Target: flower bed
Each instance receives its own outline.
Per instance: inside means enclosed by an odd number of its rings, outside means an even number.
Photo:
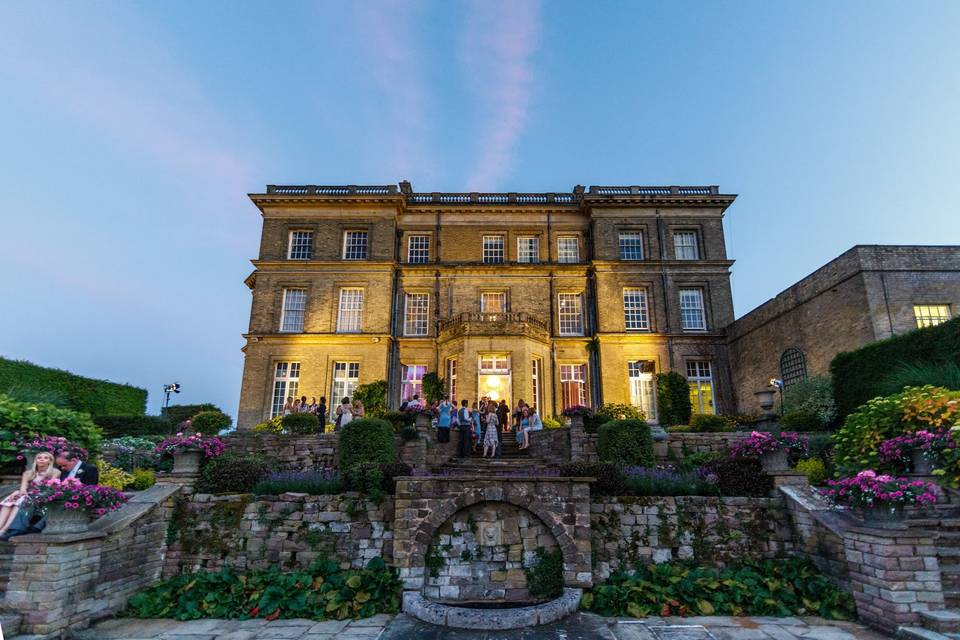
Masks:
[[[178,432],[175,436],[163,439],[156,447],[155,452],[159,455],[171,455],[180,451],[199,450],[203,452],[205,460],[222,455],[225,449],[224,442],[218,437],[206,437],[199,433],[187,436]]]
[[[700,468],[690,471],[679,471],[671,467],[662,466],[658,467],[630,467],[623,469],[626,476],[625,484],[628,495],[643,496],[678,496],[699,495],[704,496],[719,495],[718,475],[713,471],[706,468]]]
[[[759,457],[765,454],[781,451],[797,452],[804,455],[807,449],[806,440],[802,439],[795,433],[786,432],[778,434],[754,431],[746,438],[736,443],[731,446],[731,455],[735,457]]]
[[[86,460],[90,457],[88,451],[84,448],[69,441],[65,437],[51,436],[40,436],[34,438],[18,441],[18,445],[21,451],[35,453],[46,452],[56,456],[58,452],[65,451],[70,451],[79,455],[82,460]]]
[[[920,505],[936,503],[938,492],[936,485],[918,480],[894,477],[888,474],[877,474],[872,470],[864,470],[853,477],[826,481],[830,488],[822,490],[824,494],[833,498],[837,503],[860,507],[871,507],[882,504]]]
[[[343,483],[338,472],[333,469],[322,469],[313,471],[288,471],[269,473],[253,487],[253,493],[257,495],[279,495],[285,493],[299,493],[311,495],[331,495],[339,493],[343,490]]]
[[[127,497],[119,490],[104,486],[96,485],[86,485],[74,478],[61,480],[54,479],[29,487],[27,501],[31,505],[42,508],[54,505],[61,505],[68,510],[81,510],[96,518],[120,508],[127,501]]]

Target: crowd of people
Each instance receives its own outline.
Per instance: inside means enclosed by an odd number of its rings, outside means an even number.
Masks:
[[[99,481],[99,469],[91,463],[82,460],[76,452],[67,450],[56,453],[42,452],[37,453],[32,464],[23,472],[19,488],[0,501],[0,539],[5,540],[16,535],[41,532],[45,526],[45,518],[24,506],[30,487],[52,480],[75,478],[85,485],[96,485]]]
[[[321,433],[325,432],[327,423],[327,399],[321,396],[318,403],[316,397],[312,397],[309,403],[306,396],[296,397],[289,396],[284,404],[282,411],[283,416],[300,413],[317,415]],[[365,414],[363,403],[359,400],[351,400],[345,396],[334,412],[334,431],[355,419],[363,418]]]

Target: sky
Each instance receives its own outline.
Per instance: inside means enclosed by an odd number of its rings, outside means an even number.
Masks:
[[[570,191],[574,185],[720,185],[722,193],[740,194],[724,220],[738,317],[856,244],[960,244],[956,192],[960,179],[960,2],[817,1],[543,2],[481,0],[436,2],[6,2],[0,22],[0,308],[0,355],[148,388],[150,412],[160,410],[163,383],[180,381],[178,403],[213,402],[235,416],[242,372],[242,337],[249,320],[250,291],[243,284],[259,247],[260,215],[245,195],[269,184],[387,184],[408,178],[419,191]]]

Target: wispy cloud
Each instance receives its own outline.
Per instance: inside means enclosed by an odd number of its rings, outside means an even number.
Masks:
[[[378,115],[387,123],[388,134],[384,144],[388,151],[383,170],[392,174],[396,179],[429,180],[437,173],[435,166],[437,159],[431,149],[431,122],[430,113],[433,101],[425,78],[424,61],[425,54],[418,45],[417,24],[422,7],[420,2],[412,0],[391,0],[384,3],[358,2],[353,4],[358,31],[361,36],[369,74],[376,84],[384,100],[377,110]]]
[[[538,48],[541,28],[541,8],[538,0],[472,0],[469,6],[467,23],[461,44],[461,58],[471,89],[484,106],[484,121],[479,139],[481,144],[478,160],[468,179],[467,188],[471,190],[492,190],[512,168],[518,139],[522,134],[527,121],[534,81],[533,55]]]

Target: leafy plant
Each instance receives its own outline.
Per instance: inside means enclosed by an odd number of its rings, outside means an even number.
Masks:
[[[118,490],[122,490],[134,480],[134,476],[120,468],[112,465],[105,461],[101,460],[97,465],[99,472],[99,485],[106,486]]]
[[[417,440],[419,436],[419,434],[415,426],[411,425],[407,425],[402,427],[399,433],[402,439],[406,442],[411,442]]]
[[[388,411],[383,414],[382,418],[391,423],[396,433],[401,433],[403,429],[414,425],[415,416],[412,411]]]
[[[110,487],[98,485],[86,485],[75,478],[67,478],[62,480],[54,479],[48,480],[38,485],[33,483],[28,489],[26,503],[35,507],[42,507],[55,504],[61,504],[68,510],[82,510],[93,516],[99,517],[120,508],[127,500],[126,496],[120,491]]]
[[[308,618],[313,620],[363,618],[380,613],[394,614],[399,611],[402,585],[395,570],[386,566],[382,558],[373,558],[364,569],[342,570],[335,562],[320,559],[304,571],[282,572],[276,567],[238,575],[228,568],[218,572],[204,572],[184,574],[164,581],[129,599],[127,614],[141,618],[173,618],[179,620],[206,618],[241,619],[255,618],[274,619]]]
[[[230,416],[218,411],[204,411],[195,415],[192,419],[192,424],[191,429],[196,432],[210,436],[217,436],[221,431],[230,427],[232,423]]]
[[[557,548],[549,551],[541,547],[536,549],[536,562],[533,566],[525,568],[525,573],[527,581],[527,587],[530,595],[536,598],[555,598],[563,593],[563,559],[561,550]]]
[[[261,479],[270,471],[272,465],[270,461],[258,455],[249,454],[245,455],[227,454],[212,459],[203,465],[196,487],[197,492],[217,494],[226,493],[250,493]]]
[[[818,431],[824,428],[824,424],[817,415],[804,409],[788,411],[779,421],[780,427],[785,430],[800,432]]]
[[[616,420],[645,420],[646,418],[642,410],[632,405],[616,403],[605,403],[596,412],[597,417],[602,420],[601,424]]]
[[[805,474],[811,485],[821,485],[826,479],[827,474],[825,465],[820,459],[814,458],[798,461],[794,470]]]
[[[155,472],[151,469],[144,469],[138,468],[131,471],[132,480],[123,488],[127,490],[141,491],[147,489],[155,484]]]
[[[284,433],[283,420],[285,416],[279,415],[266,421],[258,423],[252,428],[253,432],[258,433],[274,434],[277,435]]]
[[[960,390],[960,365],[956,362],[922,362],[918,363],[902,363],[882,380],[878,388],[884,396],[898,393],[907,387],[918,387],[926,385],[931,385],[952,390]]]
[[[597,480],[591,487],[591,493],[597,495],[611,496],[624,495],[626,488],[626,477],[621,468],[614,464],[608,463],[593,463],[580,461],[561,464],[559,471],[560,476],[569,477],[592,477]]]
[[[645,467],[629,467],[624,470],[626,477],[626,493],[635,496],[676,496],[699,495],[706,496],[719,495],[718,477],[710,469],[698,469],[682,472],[676,470]]]
[[[546,416],[541,416],[541,420],[545,429],[557,429],[563,426],[561,422],[554,417]]]
[[[371,383],[358,385],[355,390],[353,396],[353,400],[362,402],[366,415],[378,418],[384,417],[387,411],[387,382],[384,380],[378,380]]]
[[[598,457],[603,462],[609,462],[622,465],[637,465],[652,466],[654,461],[653,444],[650,428],[643,420],[617,420],[608,422],[600,427],[597,447]]]
[[[16,402],[0,394],[0,442],[10,442],[16,434],[20,434],[24,439],[39,436],[58,436],[93,453],[98,449],[102,434],[100,428],[95,425],[88,414],[60,408],[50,404],[36,404]],[[0,464],[13,462],[16,452],[5,445],[0,447]],[[11,434],[11,440],[7,440],[1,436],[5,432]]]
[[[374,464],[370,463],[354,465],[344,472],[345,488],[348,490],[361,492],[374,502],[380,503],[386,495],[393,495],[396,491],[396,478],[400,476],[409,476],[412,472],[412,468],[407,464],[399,462],[382,464]]]
[[[690,399],[690,390],[688,382],[679,372],[670,372],[657,374],[656,378],[657,390],[657,400],[659,411],[659,418],[662,425],[668,426],[689,424],[692,412],[692,407]]]
[[[339,459],[339,466],[341,470],[350,469],[359,464],[369,463],[378,464],[394,462],[397,458],[396,446],[392,425],[384,420],[372,418],[351,421],[339,430],[337,451]]]
[[[286,471],[271,473],[266,475],[253,486],[252,493],[259,495],[278,495],[289,492],[294,493],[303,493],[311,495],[332,495],[340,493],[343,489],[343,482],[338,472],[334,469],[321,469],[310,471]]]
[[[855,615],[854,601],[849,594],[835,586],[808,561],[799,559],[778,559],[719,569],[676,562],[641,566],[632,575],[622,572],[616,573],[605,583],[597,586],[581,600],[583,608],[605,616],[629,616],[639,618],[651,616],[781,616],[816,615],[829,619],[853,619]]]
[[[313,435],[317,433],[319,428],[319,419],[315,414],[307,413],[294,413],[282,417],[282,426],[283,430],[292,435]]]
[[[717,482],[721,496],[734,496],[767,497],[773,488],[773,482],[772,478],[764,474],[759,460],[755,458],[725,458],[706,465],[717,477]]]
[[[691,417],[690,426],[694,432],[719,432],[732,431],[736,429],[736,422],[729,417],[721,415],[711,414],[696,414]]]
[[[103,451],[113,450],[114,455],[114,463],[127,472],[132,472],[138,468],[153,468],[156,463],[157,456],[155,452],[156,443],[152,439],[136,436],[125,436],[102,442]]]
[[[445,394],[445,383],[443,379],[439,377],[436,372],[425,373],[422,379],[422,388],[426,401],[431,404],[442,399]]]
[[[801,412],[815,417],[820,424],[815,428],[805,430],[821,430],[833,422],[837,414],[832,383],[829,376],[813,376],[792,383],[784,390],[783,403],[784,415],[796,412]],[[800,431],[799,427],[794,429]]]

